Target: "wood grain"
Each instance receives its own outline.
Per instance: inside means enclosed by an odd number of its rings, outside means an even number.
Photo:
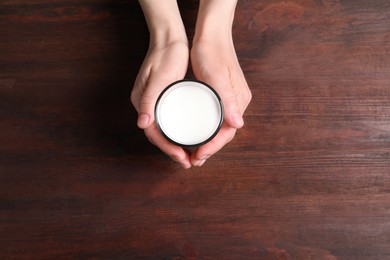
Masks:
[[[185,171],[149,143],[142,132],[136,128],[136,114],[129,101],[131,87],[147,49],[148,32],[138,1],[90,0],[43,0],[33,1],[3,0],[0,4],[0,259],[67,259],[71,258],[122,259],[390,259],[390,5],[387,1],[339,0],[239,1],[233,31],[237,53],[253,94],[253,100],[244,116],[246,124],[233,141],[201,167]],[[188,36],[192,37],[198,1],[179,1]]]

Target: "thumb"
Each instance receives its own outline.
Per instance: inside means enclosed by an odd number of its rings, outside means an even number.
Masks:
[[[144,89],[139,95],[134,95],[133,99],[137,99],[139,100],[134,100],[137,105],[137,110],[138,114],[137,125],[139,128],[144,129],[148,128],[154,121],[154,109],[156,101],[160,93],[164,87],[164,82],[159,82],[163,84],[157,84],[158,80],[153,79],[153,77],[149,77],[144,87],[138,89]]]
[[[225,77],[219,76],[206,75],[206,76],[202,75],[196,69],[194,72],[196,76],[202,80],[207,83],[216,90],[222,101],[224,108],[224,119],[227,124],[232,127],[238,129],[243,127],[244,123],[243,118],[243,114],[240,109],[239,103],[237,97],[234,92],[229,81]],[[224,73],[219,73],[222,75]]]
[[[151,76],[148,81],[143,93],[138,104],[138,117],[137,124],[140,129],[145,129],[152,125],[155,119],[154,114],[155,105],[158,98],[161,93],[166,87],[177,79],[164,78],[159,76],[154,76],[156,77]]]
[[[231,127],[237,129],[242,128],[244,124],[243,118],[243,114],[241,111],[237,97],[234,92],[230,87],[226,87],[228,83],[218,84],[218,81],[214,81],[215,83],[213,84],[213,80],[204,80],[204,82],[214,88],[220,97],[222,101],[224,109],[224,119],[227,124]],[[225,82],[224,80],[220,82]]]
[[[154,109],[156,101],[160,92],[160,88],[155,88],[152,86],[148,86],[142,96],[139,102],[138,109],[138,117],[137,124],[139,128],[144,129],[148,128],[154,121]]]
[[[225,113],[224,118],[227,123],[232,127],[237,129],[243,127],[244,123],[241,111],[240,111],[238,102],[236,96],[227,94],[226,92],[227,95],[221,95],[221,97],[224,107]]]

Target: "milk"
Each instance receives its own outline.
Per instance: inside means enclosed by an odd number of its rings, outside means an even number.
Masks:
[[[218,132],[223,120],[223,107],[219,96],[207,85],[198,81],[184,80],[171,84],[160,96],[157,102],[155,110],[155,114],[157,125],[164,136],[170,141],[179,145],[186,146],[195,146],[203,144],[213,138]]]

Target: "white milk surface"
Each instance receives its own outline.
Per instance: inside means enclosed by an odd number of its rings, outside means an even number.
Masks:
[[[178,83],[167,90],[161,98],[157,107],[156,113],[158,122],[162,131],[171,139],[176,142],[185,145],[195,145],[204,142],[213,135],[220,125],[222,114],[222,110],[218,99],[212,90],[200,83],[189,81],[184,81]]]

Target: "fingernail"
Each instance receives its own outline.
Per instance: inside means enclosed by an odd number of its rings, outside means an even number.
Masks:
[[[205,155],[204,155],[198,160],[194,163],[194,166],[199,167],[203,165],[207,159],[209,159],[211,155],[207,154]]]
[[[173,160],[181,165],[184,169],[188,169],[191,168],[191,163],[189,162],[183,161],[179,156],[175,155],[170,155],[170,156]]]
[[[202,159],[204,160],[200,160],[197,165],[197,167],[201,167],[206,161],[206,159]]]
[[[208,160],[206,159],[203,160],[199,162],[199,166],[198,167],[204,166],[202,165]]]
[[[232,116],[233,121],[238,127],[242,127],[244,123],[243,120],[242,116],[238,113],[233,113]]]
[[[150,118],[148,114],[143,113],[139,115],[137,124],[139,128],[145,128],[149,122],[149,118]]]
[[[191,164],[190,163],[188,164],[182,164],[182,167],[187,170],[188,169],[192,168],[191,167]]]
[[[207,154],[203,156],[198,160],[206,160],[211,157],[210,156],[210,155]]]

